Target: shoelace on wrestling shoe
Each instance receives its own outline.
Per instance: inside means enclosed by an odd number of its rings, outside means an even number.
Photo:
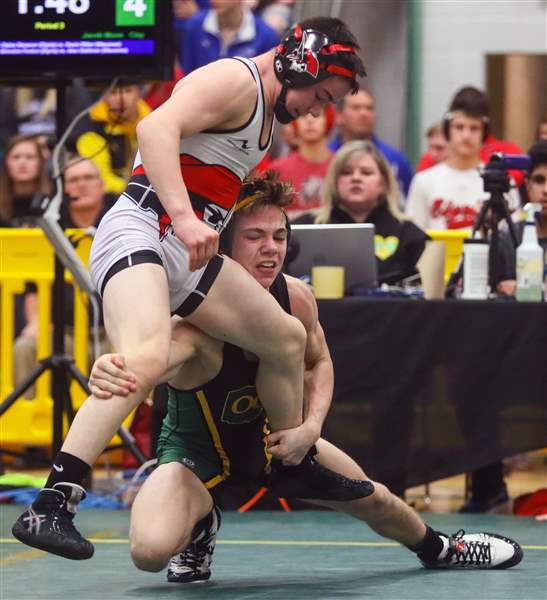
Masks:
[[[456,566],[481,566],[490,565],[492,561],[491,550],[491,545],[489,541],[464,540],[465,532],[462,528],[449,538],[449,547],[444,561]]]

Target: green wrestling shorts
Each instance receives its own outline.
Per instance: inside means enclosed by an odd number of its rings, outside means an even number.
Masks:
[[[262,408],[250,420],[240,423],[225,419],[228,395],[219,402],[214,403],[204,389],[185,391],[178,390],[169,386],[168,413],[164,420],[159,438],[157,454],[159,465],[178,461],[194,472],[209,490],[229,480],[262,484],[265,474],[270,472],[271,455],[266,451],[265,436],[270,433],[266,416]],[[244,394],[232,401],[233,405],[239,407],[250,397],[247,388]]]

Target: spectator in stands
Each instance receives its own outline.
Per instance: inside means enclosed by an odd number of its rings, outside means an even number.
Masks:
[[[529,202],[541,204],[542,206],[537,225],[538,241],[543,248],[547,253],[547,138],[542,138],[530,148],[528,152],[532,161],[531,169],[526,179],[526,185]]]
[[[64,228],[80,228],[97,227],[100,221],[110,206],[110,199],[105,193],[105,186],[98,168],[94,161],[77,156],[72,156],[67,162],[64,172],[64,189],[67,200],[61,207],[61,223]]]
[[[175,36],[175,46],[177,49],[181,47],[184,35],[185,23],[194,14],[199,11],[200,8],[196,0],[172,0],[173,14],[173,21]]]
[[[331,142],[330,147],[335,152],[343,143],[354,140],[370,140],[377,147],[387,160],[393,170],[403,196],[407,196],[413,173],[412,167],[403,153],[379,139],[374,133],[376,124],[375,100],[371,93],[361,88],[355,95],[351,95],[341,100],[338,106],[336,121],[340,131],[339,135]],[[404,205],[404,198],[399,198],[399,205]]]
[[[199,11],[200,7],[199,3],[195,0],[172,0],[173,16],[175,21],[185,21]]]
[[[429,128],[426,133],[428,150],[419,160],[416,170],[418,172],[422,171],[443,161],[447,158],[448,148],[448,143],[444,133],[443,123],[436,123]]]
[[[428,236],[401,213],[398,207],[398,186],[388,162],[375,145],[370,141],[354,141],[343,145],[336,153],[329,166],[322,196],[322,204],[317,214],[308,213],[295,220],[296,223],[372,223],[375,227],[375,249],[380,283],[392,284],[417,273],[416,265],[424,249]]]
[[[98,167],[105,185],[105,192],[118,195],[124,191],[128,177],[130,173],[137,145],[136,128],[141,119],[151,112],[147,104],[141,99],[139,86],[135,83],[130,81],[120,81],[119,85],[104,95],[102,100],[91,108],[89,115],[78,127],[78,131],[75,135],[75,148],[81,156],[90,158]]]
[[[537,215],[537,230],[538,242],[547,253],[547,139],[539,139],[528,151],[531,161],[531,168],[525,177],[526,197],[526,202],[535,203],[542,206],[541,210]],[[499,294],[513,296],[516,292],[516,258],[515,249],[508,234],[504,233],[500,242],[509,247],[510,252],[504,252],[502,258],[506,259],[506,263],[501,267],[506,279],[500,283],[497,290]],[[521,243],[524,229],[525,221],[521,221],[515,225],[517,244]]]
[[[478,170],[482,163],[480,153],[485,140],[488,136],[488,105],[483,94],[474,88],[464,88],[456,94],[444,119],[444,128],[448,143],[448,156],[443,162],[417,174],[412,181],[406,208],[407,215],[423,229],[467,229],[473,226],[483,201],[490,196],[484,192],[483,182]],[[511,210],[515,210],[519,204],[518,192],[514,188],[508,195]]]
[[[507,154],[521,154],[522,150],[519,146],[511,142],[499,139],[492,135],[489,126],[480,151],[480,158],[482,162],[486,164],[489,160],[492,154],[500,152]],[[488,98],[484,92],[471,86],[467,86],[460,89],[456,95],[466,96],[470,97],[475,96],[477,105],[480,101],[482,105],[483,116],[489,125],[490,112]],[[424,170],[438,163],[445,159],[440,159],[428,149],[420,159],[417,171]],[[519,187],[522,183],[522,172],[518,171],[510,171],[511,176]]]
[[[64,189],[67,200],[61,208],[61,225],[66,228],[84,228],[97,227],[107,208],[105,202],[104,185],[96,164],[90,160],[74,155],[67,163],[64,174]],[[39,318],[39,309],[38,298],[35,285],[27,284],[26,292],[24,298],[24,309],[26,324],[14,344],[14,379],[15,385],[19,385],[32,371],[37,366],[36,358]],[[67,321],[71,326],[73,320],[73,314],[71,310],[73,303],[73,290],[71,284],[66,284],[66,305],[68,314]],[[68,352],[72,352],[73,344],[73,338],[69,329],[65,337],[65,344]],[[105,332],[101,328],[100,335],[102,352],[108,351]],[[24,396],[31,399],[34,395],[34,389],[30,388]],[[91,343],[89,356],[94,360]]]
[[[307,115],[300,117],[289,125],[294,130],[298,146],[295,150],[285,157],[274,160],[268,166],[269,170],[277,171],[281,180],[290,182],[296,190],[296,195],[293,203],[286,211],[292,220],[304,212],[320,207],[321,201],[321,188],[333,155],[332,151],[328,147],[328,137],[334,123],[334,108],[329,104],[318,117]]]
[[[35,136],[25,136],[19,135],[11,138],[7,143],[4,163],[0,170],[0,227],[19,227],[33,224],[33,219],[30,215],[32,198],[37,194],[50,195],[52,188],[51,182],[46,171],[44,158],[39,144]]]
[[[261,18],[256,16],[247,8],[242,5],[242,0],[211,0],[212,9],[197,12],[185,24],[179,62],[185,75],[204,65],[221,58],[240,56],[249,58],[263,53],[271,49],[279,43],[279,35],[265,23]]]

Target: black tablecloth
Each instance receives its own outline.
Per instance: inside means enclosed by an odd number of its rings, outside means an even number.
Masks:
[[[406,487],[460,473],[520,452],[547,446],[547,305],[534,303],[406,300],[349,298],[344,300],[319,302],[320,320],[325,331],[335,366],[335,392],[332,406],[323,431],[325,437],[352,455],[371,477],[384,482],[398,493]]]

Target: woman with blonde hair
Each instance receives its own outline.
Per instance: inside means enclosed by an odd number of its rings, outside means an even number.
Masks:
[[[299,224],[346,223],[372,223],[375,227],[375,251],[378,267],[379,282],[392,284],[417,273],[416,264],[424,249],[428,236],[401,213],[398,207],[398,185],[388,162],[370,141],[353,141],[345,144],[337,151],[330,164],[323,186],[321,206],[316,212],[303,215],[294,222]]]
[[[49,195],[53,186],[47,174],[45,160],[39,142],[35,136],[16,135],[9,140],[5,151],[4,162],[0,170],[0,227],[18,227],[30,224],[29,212],[32,199],[38,193]]]

